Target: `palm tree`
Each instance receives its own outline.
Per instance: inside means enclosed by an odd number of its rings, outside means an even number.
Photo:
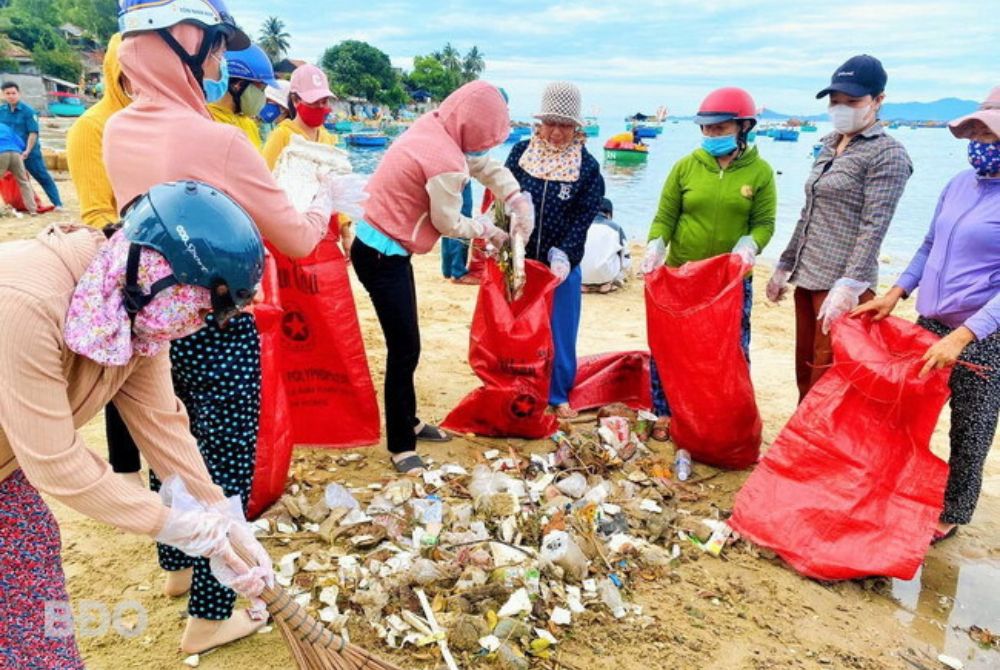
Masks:
[[[484,54],[479,50],[477,46],[473,46],[463,59],[462,72],[463,81],[468,82],[472,81],[478,78],[485,69],[485,65]]]
[[[258,44],[261,48],[268,56],[272,62],[277,62],[283,57],[289,48],[290,33],[285,32],[285,24],[277,17],[272,16],[267,18],[263,24],[260,32]]]
[[[460,73],[462,69],[462,61],[460,52],[452,46],[449,41],[442,50],[440,61],[443,66],[448,70],[455,73]]]

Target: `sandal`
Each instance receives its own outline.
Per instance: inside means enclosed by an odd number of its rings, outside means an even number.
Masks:
[[[452,437],[448,434],[438,427],[421,421],[414,429],[417,440],[432,442],[446,442],[451,441]]]
[[[958,529],[958,525],[954,525],[950,530],[945,533],[935,530],[933,537],[930,544],[933,546],[953,537],[956,535]]]
[[[555,416],[560,419],[573,419],[578,417],[579,413],[570,406],[569,403],[564,403],[552,406],[552,411]]]
[[[670,417],[659,417],[656,422],[651,433],[652,439],[661,442],[665,442],[669,440],[670,434]]]
[[[481,285],[481,280],[478,276],[468,273],[459,278],[455,278],[451,279],[451,283],[459,285]]]
[[[399,460],[391,459],[393,466],[398,473],[402,474],[418,474],[426,469],[426,465],[418,454],[414,452],[412,454]]]

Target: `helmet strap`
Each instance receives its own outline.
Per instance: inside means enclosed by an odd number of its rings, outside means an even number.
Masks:
[[[201,87],[204,77],[204,65],[212,48],[220,34],[217,26],[203,28],[204,35],[200,46],[196,54],[189,54],[167,28],[161,28],[156,31],[181,60],[189,69]]]
[[[134,329],[136,315],[153,300],[158,293],[181,282],[172,274],[153,283],[148,294],[143,293],[138,283],[138,274],[142,247],[132,242],[130,246],[126,266],[125,285],[122,290],[123,296],[123,305],[129,317],[131,326]]]

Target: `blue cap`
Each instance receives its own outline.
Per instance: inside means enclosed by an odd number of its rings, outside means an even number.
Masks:
[[[871,55],[862,54],[851,58],[838,68],[832,76],[830,85],[817,94],[815,98],[821,98],[834,92],[841,92],[853,97],[875,96],[881,94],[885,89],[887,81],[887,74],[880,61]]]

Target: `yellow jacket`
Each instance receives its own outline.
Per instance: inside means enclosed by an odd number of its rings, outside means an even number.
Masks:
[[[273,170],[282,152],[290,142],[292,135],[299,135],[310,140],[296,122],[287,118],[272,130],[263,149],[263,154],[269,169]],[[318,136],[317,141],[322,144],[337,145],[337,138],[321,126],[318,130]]]
[[[233,112],[215,103],[210,103],[206,106],[215,121],[234,126],[242,130],[257,150],[261,152],[262,146],[262,142],[257,122],[253,119],[244,115]]]
[[[103,63],[104,94],[101,100],[86,111],[70,128],[67,135],[67,157],[70,174],[79,198],[82,221],[88,225],[99,228],[119,220],[118,208],[103,161],[102,148],[104,126],[109,118],[129,104],[130,100],[121,85],[121,68],[118,58],[118,48],[121,42],[121,36],[115,33],[109,41]]]

